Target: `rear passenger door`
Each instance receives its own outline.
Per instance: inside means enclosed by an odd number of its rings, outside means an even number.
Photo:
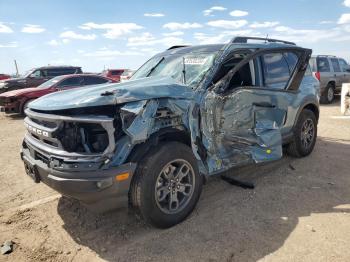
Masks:
[[[343,75],[339,62],[337,58],[330,58],[330,59],[332,66],[335,80],[336,84],[336,87],[340,87],[342,85],[343,79]]]
[[[282,157],[282,135],[292,128],[288,125],[288,110],[295,100],[299,86],[308,65],[308,61],[312,50],[297,48],[289,48],[287,49],[276,49],[256,51],[244,59],[219,80],[206,95],[202,115],[201,128],[203,136],[202,143],[206,145],[207,153],[206,162],[210,173],[224,170],[238,165],[276,160]]]

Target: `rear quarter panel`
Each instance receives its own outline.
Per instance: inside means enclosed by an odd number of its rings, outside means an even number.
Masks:
[[[292,130],[297,120],[300,113],[306,105],[312,104],[319,108],[320,88],[320,83],[311,75],[305,75],[300,85],[294,100],[288,109],[288,115],[286,123],[284,127],[283,133],[288,133]]]

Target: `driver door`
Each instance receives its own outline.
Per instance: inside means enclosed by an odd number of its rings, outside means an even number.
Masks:
[[[298,92],[298,88],[306,70],[311,50],[296,48],[270,49],[255,51],[236,65],[207,92],[204,99],[204,104],[201,110],[201,121],[202,143],[206,148],[206,163],[209,174],[219,172],[235,166],[244,165],[251,163],[259,163],[276,160],[282,158],[282,133],[288,114],[288,108],[293,102]]]

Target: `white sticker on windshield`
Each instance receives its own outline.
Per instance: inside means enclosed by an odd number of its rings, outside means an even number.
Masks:
[[[201,65],[206,64],[204,63],[208,60],[207,59],[206,57],[185,57],[184,59],[184,63],[190,65]]]

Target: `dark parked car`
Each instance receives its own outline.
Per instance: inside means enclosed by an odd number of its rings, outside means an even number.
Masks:
[[[35,99],[40,97],[54,92],[66,90],[74,88],[109,83],[114,83],[114,80],[97,75],[77,74],[72,75],[65,75],[56,77],[46,82],[35,88],[27,88],[16,90],[10,91],[0,94],[0,111],[7,113],[19,113],[23,114],[29,103]]]
[[[41,181],[64,195],[77,199],[91,209],[100,211],[113,208],[128,203],[139,211],[146,221],[158,227],[169,227],[183,221],[193,210],[200,196],[204,177],[214,175],[237,166],[267,162],[280,159],[283,153],[282,146],[286,147],[289,154],[296,157],[304,157],[312,152],[316,141],[319,112],[319,82],[312,76],[308,63],[312,50],[299,47],[290,42],[263,38],[235,37],[229,44],[173,47],[154,56],[136,71],[128,82],[68,91],[48,95],[30,103],[26,111],[27,117],[24,121],[28,131],[24,138],[21,155],[27,174],[37,183]]]
[[[0,93],[1,93],[13,90],[31,87],[36,87],[54,77],[62,75],[75,74],[82,73],[81,67],[65,66],[47,66],[33,69],[27,72],[23,77],[10,79],[0,83]]]

